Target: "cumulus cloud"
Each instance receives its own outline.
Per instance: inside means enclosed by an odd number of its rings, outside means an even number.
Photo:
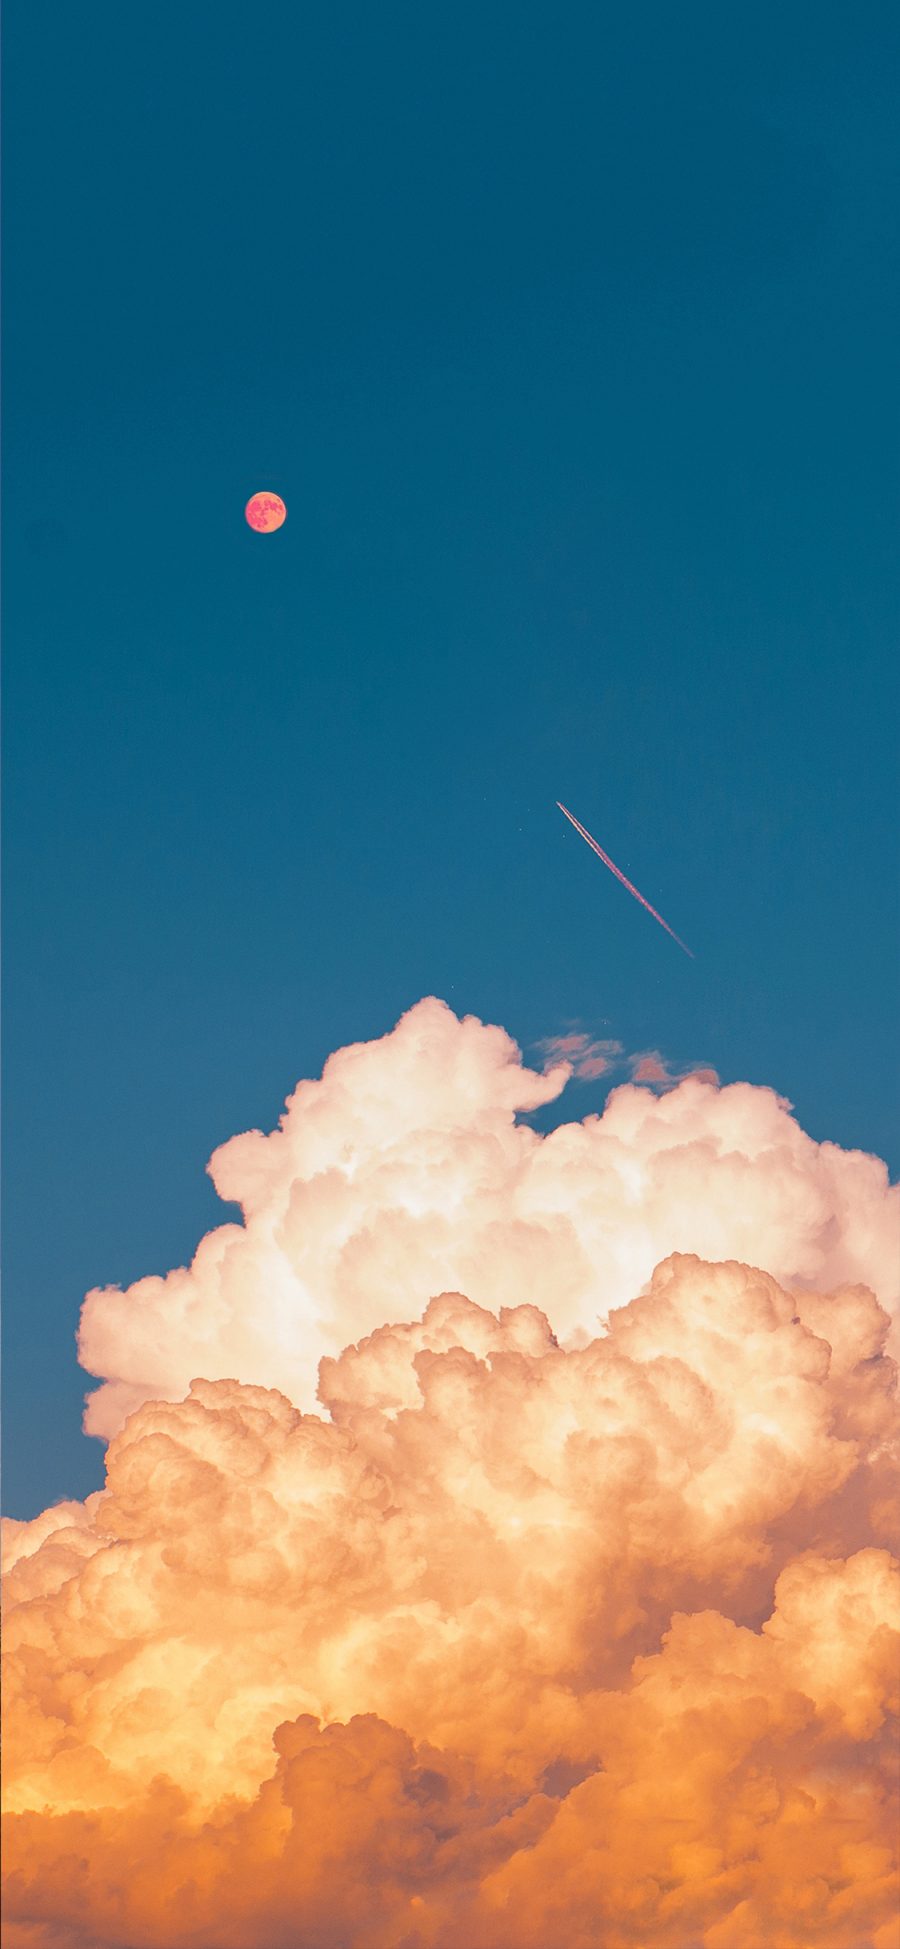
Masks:
[[[146,1389],[146,1367],[122,1371],[128,1319],[150,1318],[140,1351],[178,1342],[244,1369],[194,1378],[186,1399],[143,1400],[110,1439],[105,1490],[6,1529],[6,1928],[15,1949],[520,1949],[893,1949],[897,1892],[892,1876],[898,1644],[896,1365],[885,1353],[893,1237],[886,1179],[876,1162],[810,1143],[772,1092],[687,1081],[662,1097],[627,1084],[598,1117],[541,1138],[515,1117],[562,1083],[526,1072],[506,1036],[426,1003],[383,1042],[332,1057],[320,1084],[301,1085],[277,1134],[237,1138],[212,1160],[217,1183],[247,1214],[191,1271],[103,1301],[113,1385]],[[693,1242],[639,1269],[680,1215]],[[282,1385],[260,1384],[256,1364],[268,1331]],[[434,1277],[440,1265],[467,1268],[474,1293]],[[725,1236],[758,1250],[716,1252]]]
[[[800,1945],[853,1944],[890,1918],[889,1713],[896,1688],[896,1572],[891,1559],[895,1367],[881,1355],[887,1317],[865,1289],[794,1298],[763,1272],[675,1256],[588,1347],[566,1351],[532,1305],[493,1314],[455,1293],[432,1300],[419,1322],[384,1327],[322,1366],[322,1418],[302,1415],[282,1394],[229,1382],[195,1382],[186,1403],[145,1405],[109,1447],[106,1491],[8,1531],[7,1748],[14,1819],[9,1915],[29,1943],[116,1944],[392,1943],[552,1948],[561,1941]]]
[[[88,1402],[86,1427],[108,1438],[142,1400],[182,1397],[195,1374],[282,1388],[300,1407],[314,1407],[317,1360],[391,1319],[410,1317],[436,1292],[455,1288],[490,1309],[531,1301],[546,1309],[559,1336],[593,1335],[609,1309],[631,1298],[672,1250],[760,1263],[789,1286],[864,1281],[891,1305],[899,1293],[896,1198],[880,1160],[808,1138],[774,1091],[690,1076],[658,1100],[653,1090],[627,1084],[613,1091],[603,1113],[540,1135],[518,1117],[559,1097],[572,1070],[566,1056],[543,1074],[528,1069],[506,1033],[430,999],[416,1005],[384,1039],[340,1050],[327,1061],[321,1079],[299,1083],[275,1132],[237,1135],[215,1152],[208,1169],[219,1193],[242,1208],[243,1224],[224,1224],[204,1237],[189,1267],[87,1295],[79,1338],[81,1364],[104,1382]]]

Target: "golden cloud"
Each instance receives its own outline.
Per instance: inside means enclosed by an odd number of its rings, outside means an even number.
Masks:
[[[897,1894],[893,1863],[898,1644],[896,1367],[885,1351],[890,1317],[861,1276],[890,1265],[891,1197],[877,1161],[811,1144],[772,1092],[687,1081],[661,1099],[629,1084],[598,1117],[542,1137],[514,1119],[542,1091],[506,1037],[427,1002],[383,1041],[332,1057],[320,1084],[300,1085],[279,1133],[235,1138],[212,1164],[224,1195],[240,1194],[247,1223],[205,1241],[191,1270],[88,1303],[87,1338],[112,1389],[149,1387],[151,1348],[163,1338],[169,1391],[199,1348],[213,1369],[181,1399],[143,1399],[111,1436],[104,1491],[6,1528],[7,1931],[13,1949],[560,1949],[893,1949]],[[680,1248],[639,1274],[667,1229],[679,1239],[750,1239],[778,1274],[739,1257]],[[466,1270],[474,1291],[451,1290],[439,1269]],[[129,1321],[139,1350],[126,1372]]]

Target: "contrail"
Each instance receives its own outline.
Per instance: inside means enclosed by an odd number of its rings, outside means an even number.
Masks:
[[[625,887],[665,930],[690,958],[695,958],[692,952],[662,917],[620,870],[590,834],[561,802],[557,801],[558,807],[578,832],[603,862]]]

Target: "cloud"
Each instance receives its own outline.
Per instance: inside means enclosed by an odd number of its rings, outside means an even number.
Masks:
[[[546,1039],[536,1045],[544,1054],[548,1068],[564,1063],[568,1065],[572,1075],[579,1080],[594,1081],[619,1065],[623,1053],[622,1044],[616,1040],[596,1040],[582,1032],[573,1031]]]
[[[144,1399],[182,1398],[195,1374],[282,1388],[300,1407],[314,1408],[317,1361],[390,1319],[415,1316],[430,1295],[452,1287],[492,1310],[530,1300],[546,1309],[559,1336],[593,1335],[605,1314],[641,1289],[659,1261],[673,1251],[761,1263],[788,1286],[867,1282],[890,1305],[897,1300],[896,1197],[880,1160],[808,1138],[775,1092],[739,1083],[723,1088],[692,1074],[660,1098],[629,1083],[611,1092],[602,1116],[564,1124],[545,1137],[516,1118],[559,1097],[572,1070],[569,1057],[541,1075],[527,1068],[506,1032],[428,999],[410,1010],[388,1036],[334,1053],[319,1080],[299,1083],[275,1132],[237,1135],[215,1152],[208,1169],[223,1198],[242,1206],[243,1224],[226,1223],[202,1239],[191,1266],[87,1295],[79,1335],[81,1363],[104,1383],[88,1400],[86,1427],[108,1438]]]
[[[8,1914],[32,1949],[55,1943],[229,1946],[292,1942],[554,1948],[562,1941],[836,1944],[849,1949],[894,1913],[885,1886],[897,1617],[887,1450],[896,1431],[893,1364],[881,1355],[887,1317],[864,1289],[795,1299],[762,1272],[675,1256],[588,1347],[566,1351],[532,1305],[494,1315],[455,1293],[433,1300],[420,1321],[384,1327],[322,1366],[323,1418],[301,1415],[283,1395],[230,1382],[196,1382],[186,1403],[145,1405],[109,1447],[107,1491],[7,1532],[7,1764],[14,1810]]]
[[[719,1078],[715,1069],[707,1066],[696,1066],[677,1071],[672,1069],[658,1051],[646,1051],[629,1059],[632,1081],[637,1084],[670,1090],[689,1077],[715,1087],[719,1086]]]
[[[535,1045],[545,1056],[545,1070],[564,1065],[572,1076],[581,1081],[594,1081],[614,1070],[627,1070],[633,1083],[670,1090],[689,1077],[719,1087],[720,1078],[714,1068],[701,1065],[691,1065],[675,1070],[656,1049],[628,1056],[618,1039],[594,1040],[585,1032],[571,1031],[545,1039]]]
[[[811,1143],[772,1092],[687,1080],[661,1098],[629,1083],[598,1117],[540,1138],[514,1115],[562,1084],[524,1072],[507,1037],[425,1003],[390,1037],[331,1059],[320,1084],[301,1085],[277,1134],[236,1138],[212,1162],[225,1196],[239,1188],[248,1218],[194,1270],[116,1299],[107,1320],[117,1386],[146,1386],[123,1366],[129,1318],[147,1349],[162,1346],[174,1388],[176,1346],[254,1367],[267,1343],[280,1388],[234,1372],[194,1380],[186,1399],[144,1400],[110,1439],[105,1490],[5,1528],[6,1942],[15,1949],[432,1949],[748,1949],[892,1949],[897,1897],[892,1873],[898,1636],[896,1367],[885,1351],[890,1319],[861,1272],[888,1287],[895,1263],[889,1190],[877,1161]],[[628,1290],[627,1277],[678,1223],[691,1237],[755,1239],[757,1253],[670,1251]],[[304,1412],[293,1382],[321,1352],[318,1399]],[[440,1266],[468,1269],[475,1293],[434,1277]],[[605,1331],[572,1331],[593,1309],[609,1318]]]

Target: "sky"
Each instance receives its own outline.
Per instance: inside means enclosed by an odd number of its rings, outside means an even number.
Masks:
[[[4,1507],[17,1518],[99,1486],[104,1451],[80,1431],[84,1389],[73,1341],[83,1294],[183,1263],[221,1212],[205,1161],[235,1131],[274,1126],[287,1093],[341,1045],[382,1036],[423,995],[506,1027],[534,1063],[547,1039],[574,1032],[777,1090],[812,1137],[897,1161],[896,519],[897,509],[895,10],[884,5],[721,7],[354,6],[91,6],[86,12],[12,0],[6,10]],[[606,871],[556,810],[561,798],[695,953],[690,962]],[[544,1124],[602,1107],[610,1079],[601,1074],[533,1113]],[[284,495],[289,520],[275,536],[252,534],[242,508],[262,486]]]

